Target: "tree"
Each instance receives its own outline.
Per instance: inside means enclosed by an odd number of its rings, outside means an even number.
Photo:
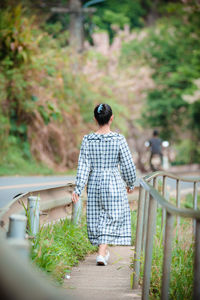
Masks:
[[[143,114],[143,124],[153,127],[159,127],[163,138],[177,140],[181,137],[180,132],[191,132],[192,139],[190,140],[191,148],[193,152],[193,160],[199,161],[199,154],[197,149],[199,144],[200,130],[199,124],[200,112],[199,97],[195,98],[195,101],[187,101],[187,95],[192,97],[199,87],[195,82],[200,76],[200,30],[200,8],[195,2],[191,1],[183,4],[177,3],[171,4],[165,7],[166,17],[159,19],[157,23],[145,31],[145,37],[140,40],[135,39],[129,44],[124,46],[123,52],[123,56],[128,63],[131,58],[136,56],[145,63],[149,64],[154,71],[153,76],[155,84],[155,88],[147,91],[147,100]]]

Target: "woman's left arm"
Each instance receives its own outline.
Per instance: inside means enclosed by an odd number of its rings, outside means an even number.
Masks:
[[[122,177],[125,182],[126,182],[127,186],[127,192],[130,193],[134,188],[135,183],[136,179],[136,172],[135,167],[131,153],[125,137],[123,137],[121,142],[120,145],[119,160],[120,158],[120,168]]]

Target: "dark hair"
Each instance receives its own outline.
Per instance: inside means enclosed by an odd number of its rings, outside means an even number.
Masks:
[[[160,133],[156,130],[153,131],[153,136],[158,136],[159,134]]]
[[[107,104],[100,104],[96,106],[94,110],[94,116],[97,121],[99,125],[104,125],[108,123],[112,115],[112,111],[111,107]]]

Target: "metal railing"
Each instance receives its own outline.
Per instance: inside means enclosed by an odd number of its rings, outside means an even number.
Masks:
[[[62,186],[30,192],[22,194],[15,198],[6,206],[0,209],[0,215],[1,227],[3,227],[7,230],[8,229],[9,219],[10,215],[15,214],[25,214],[24,206],[28,207],[28,198],[33,196],[40,198],[40,222],[42,223],[46,221],[47,217],[43,215],[51,214],[51,211],[55,210],[59,210],[59,208],[65,207],[72,204],[72,218],[74,223],[77,216],[78,212],[80,212],[80,207],[81,202],[77,204],[73,204],[71,200],[71,192],[73,191],[75,184],[73,183],[68,183]],[[83,192],[82,201],[85,197],[85,194]],[[63,211],[63,215],[65,216],[67,212]],[[47,214],[42,215],[42,212],[47,212]]]
[[[164,251],[162,275],[161,298],[163,300],[169,299],[170,272],[171,262],[172,245],[174,222],[174,217],[177,217],[177,227],[180,227],[180,217],[193,219],[194,237],[194,278],[193,299],[200,299],[200,217],[200,212],[197,207],[197,185],[200,181],[200,178],[183,178],[164,172],[156,172],[149,175],[140,180],[139,198],[137,218],[136,237],[134,260],[133,288],[136,289],[139,285],[139,277],[140,273],[141,257],[144,256],[144,264],[142,290],[142,299],[145,300],[149,298],[150,285],[152,261],[153,239],[156,228],[156,215],[158,206],[162,207],[162,227],[164,238]],[[181,199],[180,182],[190,182],[193,186],[193,209],[185,208],[181,208]],[[176,181],[176,193],[175,197],[176,201],[176,206],[166,200],[167,196],[167,177]],[[161,186],[158,186],[158,179],[161,178]],[[160,188],[162,195],[161,195],[158,190]]]
[[[46,215],[52,211],[66,206],[72,203],[71,219],[73,223],[78,223],[81,214],[82,204],[81,206],[82,200],[75,204],[71,200],[71,193],[75,185],[70,183],[60,187],[37,191],[23,194],[16,198],[7,206],[0,210],[0,217],[2,228],[0,231],[0,288],[4,299],[20,299],[24,300],[29,299],[37,299],[41,300],[46,299],[77,299],[77,297],[73,297],[67,293],[56,287],[51,284],[46,276],[35,267],[30,264],[28,257],[29,248],[27,239],[25,240],[26,217],[24,216],[25,212],[24,208],[30,209],[30,214],[31,232],[35,234],[39,231],[38,216],[40,219],[45,211]],[[6,232],[8,228],[7,238],[6,240]],[[38,213],[40,209],[42,212]]]

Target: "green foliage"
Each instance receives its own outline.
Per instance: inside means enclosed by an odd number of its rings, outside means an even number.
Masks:
[[[137,210],[132,210],[131,213],[131,221],[132,235],[132,239],[131,244],[134,245],[135,243],[136,234],[137,218]]]
[[[12,9],[10,8],[0,11],[0,61],[5,60],[3,64],[9,67],[18,66],[21,64],[30,60],[35,44],[32,33],[32,28],[30,24],[34,21],[26,18],[22,18],[22,9],[20,5]]]
[[[184,200],[185,201],[182,201],[184,207],[187,208],[193,208],[194,206],[194,202],[193,195],[191,194],[187,194]],[[200,205],[200,195],[197,195],[197,206],[199,209]]]
[[[81,260],[89,253],[96,251],[97,247],[91,245],[87,237],[87,231],[85,221],[86,220],[82,220],[82,224],[78,227],[74,225],[67,219],[61,220],[55,224],[51,224],[41,228],[39,233],[36,238],[33,242],[32,253],[32,259],[35,264],[40,268],[46,272],[51,274],[58,282],[62,283],[65,275],[69,270]]]
[[[9,146],[8,135],[15,137],[21,142],[21,148],[22,152],[26,157],[30,158],[29,146],[27,140],[27,125],[25,121],[26,117],[26,114],[32,110],[32,104],[28,101],[30,98],[30,83],[27,79],[27,65],[31,63],[32,56],[36,51],[37,41],[34,37],[34,30],[32,26],[33,18],[27,19],[29,18],[22,17],[23,11],[20,5],[6,10],[1,10],[0,15],[0,69],[1,73],[0,82],[1,109],[0,111],[2,140],[4,138],[4,147],[6,151]]]
[[[174,162],[171,164],[174,165],[189,164],[193,162],[199,163],[200,161],[200,151],[196,144],[196,142],[193,142],[192,139],[186,139],[181,141],[175,145],[176,154],[176,158]]]
[[[44,31],[46,31],[52,37],[56,39],[56,43],[62,47],[64,47],[68,45],[69,43],[69,31],[65,28],[68,28],[68,26],[67,26],[69,22],[67,22],[67,25],[62,23],[62,22],[56,20],[52,20],[50,17],[50,20],[46,23],[43,26]]]
[[[188,233],[188,237],[185,237],[184,233],[190,231],[191,226],[191,222],[186,221],[183,219],[181,219],[181,226],[179,235],[179,242],[176,236],[175,240],[174,238],[172,249],[172,258],[170,280],[170,299],[178,300],[185,299],[192,299],[193,279],[193,257],[194,253],[193,248],[193,243],[190,235]],[[156,233],[154,238],[154,242],[152,260],[151,278],[150,291],[150,299],[160,299],[160,294],[162,275],[163,253],[163,243],[161,225],[161,209],[159,209],[157,215]],[[141,268],[140,279],[142,283],[144,263],[144,259],[145,258],[141,257]],[[136,214],[135,217],[136,220]]]
[[[193,102],[186,101],[186,95],[191,95],[196,91],[197,87],[194,80],[200,77],[200,57],[199,53],[200,45],[200,36],[199,32],[200,22],[200,11],[193,1],[189,3],[165,6],[165,10],[170,12],[169,16],[165,18],[161,18],[153,27],[145,30],[142,34],[138,31],[138,37],[128,44],[124,45],[122,53],[122,64],[126,64],[137,55],[137,59],[145,64],[149,64],[154,71],[153,76],[155,83],[155,88],[148,91],[147,102],[143,114],[143,124],[153,127],[157,127],[161,129],[161,136],[165,139],[178,139],[177,132],[173,129],[182,127],[185,130],[191,130],[193,137],[193,143],[199,143],[200,131],[199,123],[200,115],[200,105],[199,99]],[[199,155],[194,148],[193,155],[193,161],[199,161]]]
[[[6,146],[5,153],[3,153],[1,148],[1,154],[2,154],[1,158],[0,169],[0,176],[21,175],[37,175],[41,174],[46,175],[53,175],[54,171],[46,166],[42,164],[37,162],[30,154],[29,144],[26,140],[23,144],[17,137],[13,136],[9,136],[7,140],[6,141]]]
[[[93,16],[91,21],[86,18],[86,22],[89,21],[92,23],[92,27],[109,32],[111,41],[114,36],[115,32],[113,25],[117,25],[117,27],[122,28],[127,24],[129,24],[131,28],[138,27],[142,27],[144,24],[143,16],[147,13],[147,9],[149,8],[148,1],[143,1],[139,0],[135,1],[131,1],[127,0],[123,1],[113,0],[106,1],[96,4],[97,10]],[[145,7],[143,2],[147,5]],[[88,1],[83,1],[86,2]]]

